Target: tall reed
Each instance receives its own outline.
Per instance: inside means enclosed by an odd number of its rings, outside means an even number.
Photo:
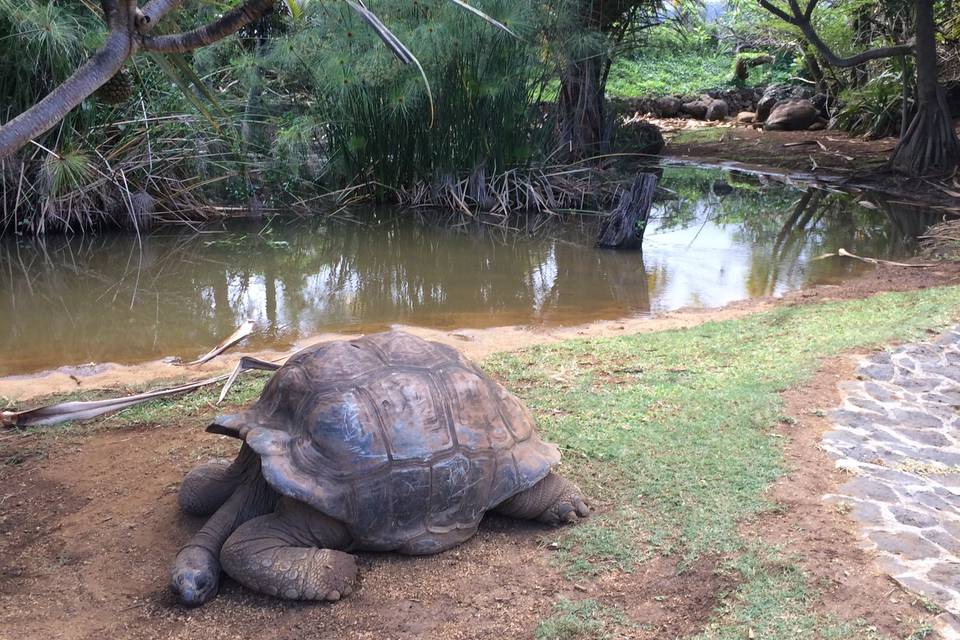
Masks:
[[[420,60],[426,81],[415,66],[402,67],[345,6],[316,3],[307,4],[308,14],[296,30],[274,46],[267,68],[276,69],[291,92],[305,96],[308,107],[299,117],[280,121],[276,149],[281,171],[296,172],[297,168],[284,163],[284,156],[296,160],[312,155],[322,158],[320,170],[327,186],[367,183],[380,198],[423,180],[442,180],[472,172],[491,173],[529,163],[539,150],[537,106],[549,73],[540,51],[536,1],[489,0],[473,3],[520,36],[512,36],[445,0],[411,2],[404,0],[372,0],[367,3]],[[296,144],[312,146],[310,150],[295,152]]]

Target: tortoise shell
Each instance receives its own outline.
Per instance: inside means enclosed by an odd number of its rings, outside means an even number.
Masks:
[[[540,481],[559,460],[559,449],[536,436],[533,419],[521,402],[454,349],[398,331],[318,345],[296,354],[274,375],[251,410],[233,419],[246,425],[246,442],[260,455],[264,477],[279,493],[306,503],[350,528],[357,547],[428,554],[471,536],[486,511]]]

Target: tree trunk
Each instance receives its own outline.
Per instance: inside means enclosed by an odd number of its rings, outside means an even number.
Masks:
[[[652,173],[641,173],[635,179],[630,188],[623,193],[617,207],[602,223],[597,242],[597,247],[620,249],[640,249],[656,190],[659,175]]]
[[[948,173],[960,164],[960,142],[955,133],[943,90],[939,83],[936,47],[933,0],[916,0],[916,42],[915,49],[917,80],[917,112],[905,134],[898,143],[891,161],[891,167],[897,172],[912,176]]]
[[[605,83],[604,70],[605,56],[599,54],[584,59],[569,61],[561,80],[558,110],[560,140],[571,156],[588,157],[604,151],[606,143]]]

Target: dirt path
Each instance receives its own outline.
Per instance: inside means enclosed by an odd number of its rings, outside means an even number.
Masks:
[[[362,554],[359,591],[336,605],[287,604],[249,593],[227,580],[217,601],[196,611],[178,607],[166,588],[169,568],[179,546],[202,522],[179,514],[174,494],[184,474],[196,463],[213,457],[231,457],[235,444],[202,433],[209,416],[203,409],[178,424],[142,424],[116,431],[38,435],[0,434],[0,639],[182,638],[313,637],[373,638],[528,638],[559,598],[591,599],[623,610],[635,626],[631,638],[682,638],[700,630],[733,585],[714,572],[715,560],[706,560],[678,575],[672,560],[657,559],[644,563],[633,574],[613,572],[584,585],[564,578],[555,568],[549,544],[556,534],[547,527],[490,517],[475,538],[449,553],[423,558]],[[863,617],[883,631],[900,633],[925,612],[885,581],[854,542],[851,523],[818,499],[838,484],[829,459],[813,445],[822,426],[802,419],[800,429],[785,431],[794,471],[773,489],[785,510],[754,524],[767,542],[786,542],[803,556],[812,573],[832,585],[823,605],[845,617]],[[881,269],[849,285],[802,291],[782,299],[745,303],[717,311],[681,312],[656,320],[634,320],[540,333],[513,328],[435,335],[477,357],[498,350],[586,335],[609,335],[687,326],[703,321],[736,317],[776,305],[866,296],[879,291],[911,289],[960,282],[960,269]],[[811,388],[788,393],[790,415],[807,416],[828,405],[820,377]],[[896,600],[877,608],[877,601]]]

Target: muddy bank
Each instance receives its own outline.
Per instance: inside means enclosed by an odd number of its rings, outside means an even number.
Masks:
[[[960,190],[952,180],[910,179],[891,174],[885,168],[897,143],[897,138],[866,139],[835,130],[809,131],[767,131],[730,122],[712,123],[681,119],[654,119],[653,122],[663,130],[667,143],[663,153],[667,160],[689,163],[703,163],[810,181],[820,179],[833,186],[876,191],[899,200],[960,212],[960,199],[956,195]],[[955,124],[960,133],[960,120]]]
[[[425,338],[454,346],[472,359],[481,359],[495,352],[513,350],[529,346],[585,337],[602,337],[682,328],[712,321],[731,319],[778,306],[865,297],[882,291],[903,291],[936,286],[960,284],[960,265],[946,263],[934,268],[907,268],[882,265],[862,276],[839,285],[823,285],[792,292],[781,297],[765,297],[734,303],[719,309],[685,309],[653,316],[632,317],[557,328],[507,326],[484,329],[466,329],[449,331],[399,325],[394,326]],[[163,361],[155,361],[134,365],[102,364],[65,368],[33,375],[0,378],[0,397],[25,408],[30,400],[52,395],[122,386],[137,387],[184,379],[194,380],[228,372],[243,354],[269,360],[281,359],[309,345],[350,336],[350,334],[318,334],[299,342],[289,352],[267,351],[245,352],[241,349],[199,367],[179,367]]]

